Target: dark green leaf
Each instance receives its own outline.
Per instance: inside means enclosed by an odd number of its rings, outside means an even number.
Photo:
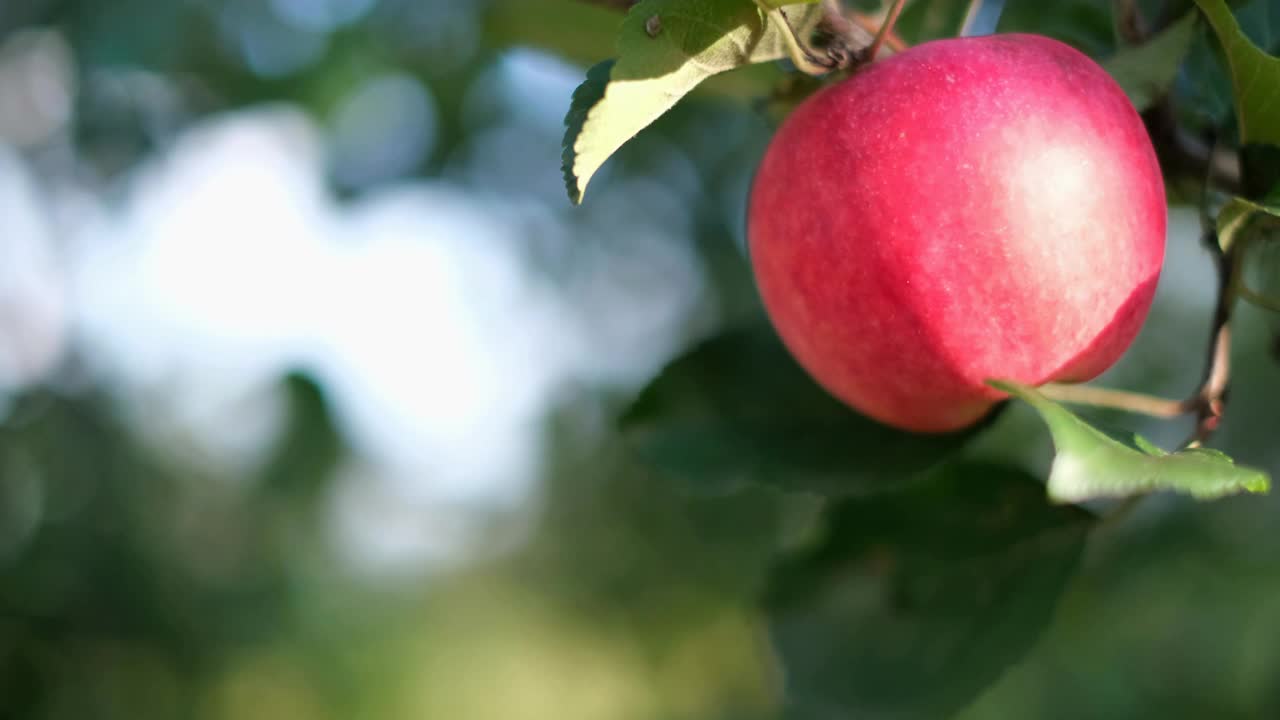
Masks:
[[[1168,92],[1193,39],[1196,14],[1191,12],[1142,45],[1122,50],[1103,63],[1104,67],[1121,86],[1139,111],[1144,110]]]
[[[1239,24],[1223,0],[1195,0],[1211,24],[1223,48],[1230,70],[1242,143],[1280,144],[1280,80],[1280,59],[1267,54],[1251,42],[1242,32]]]
[[[1029,403],[1039,413],[1050,429],[1057,450],[1048,482],[1049,497],[1056,502],[1075,502],[1104,497],[1121,497],[1163,490],[1179,492],[1201,499],[1212,499],[1243,492],[1266,493],[1270,485],[1269,476],[1261,470],[1235,465],[1231,458],[1217,451],[1206,449],[1188,449],[1166,454],[1155,453],[1153,444],[1143,439],[1140,444],[1141,450],[1130,447],[1110,437],[1031,388],[1002,380],[991,385]]]
[[[1233,141],[1234,127],[1229,135],[1223,132],[1230,125],[1234,126],[1230,74],[1218,52],[1212,30],[1205,22],[1193,32],[1193,38],[1186,57],[1177,75],[1173,88],[1175,94],[1174,103],[1180,122],[1189,129],[1203,131],[1211,128],[1226,141]]]
[[[686,480],[695,486],[721,490],[749,482],[769,483],[788,489],[840,494],[874,491],[893,487],[927,469],[958,448],[979,428],[948,435],[917,435],[887,427],[858,414],[827,394],[799,367],[769,327],[765,326],[729,332],[706,342],[671,363],[653,383],[645,389],[622,420],[623,430],[641,457],[660,471]]]
[[[1031,648],[1052,615],[1057,600],[1077,565],[1092,516],[1077,508],[1048,505],[1041,484],[1026,472],[1009,467],[977,463],[946,465],[922,484],[904,492],[838,502],[830,512],[825,535],[815,547],[783,562],[775,571],[767,600],[773,641],[783,662],[788,699],[797,706],[797,716],[808,719],[865,718],[946,718],[966,705]]]
[[[1274,54],[1280,51],[1280,0],[1254,0],[1244,4],[1236,9],[1235,13],[1242,30],[1251,41],[1264,51]]]
[[[603,65],[597,65],[574,97],[564,140],[564,168],[570,200],[579,202],[592,175],[624,143],[659,117],[706,78],[741,66],[784,58],[790,53],[786,37],[770,14],[746,0],[643,0],[629,11],[619,32],[618,58],[605,78]]]

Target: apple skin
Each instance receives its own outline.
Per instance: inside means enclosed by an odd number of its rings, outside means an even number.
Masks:
[[[767,312],[786,346],[810,374],[833,395],[880,422],[920,433],[958,430],[979,420],[1005,395],[984,384],[987,379],[1007,379],[1030,385],[1090,380],[1114,364],[1134,339],[1150,307],[1164,256],[1167,210],[1162,177],[1149,136],[1125,93],[1094,61],[1065,44],[1041,36],[1013,34],[933,41],[877,62],[806,99],[784,122],[769,145],[752,187],[748,213],[750,260]]]

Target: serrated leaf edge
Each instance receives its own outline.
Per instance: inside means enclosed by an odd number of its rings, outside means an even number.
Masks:
[[[989,385],[1026,402],[1035,409],[1047,426],[1058,450],[1053,461],[1047,490],[1052,501],[1070,503],[1106,497],[1116,498],[1156,491],[1167,491],[1188,495],[1203,500],[1215,499],[1243,492],[1262,494],[1270,491],[1270,478],[1266,472],[1237,465],[1231,458],[1220,451],[1206,448],[1197,448],[1159,455],[1129,447],[1093,427],[1070,411],[1040,395],[1034,388],[1009,381],[989,380]],[[1250,474],[1241,478],[1239,483],[1211,489],[1196,489],[1179,486],[1146,484],[1136,485],[1131,489],[1112,492],[1100,491],[1096,488],[1072,483],[1064,484],[1062,480],[1079,474],[1069,466],[1080,461],[1076,455],[1061,452],[1059,439],[1046,413],[1051,413],[1069,419],[1083,430],[1096,438],[1100,447],[1132,456],[1135,461],[1147,466],[1156,466],[1172,458],[1193,459],[1193,455],[1212,455],[1205,462],[1224,462]]]

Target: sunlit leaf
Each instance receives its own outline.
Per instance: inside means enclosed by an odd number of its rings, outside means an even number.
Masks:
[[[1200,448],[1162,454],[1155,452],[1153,445],[1144,439],[1141,444],[1145,451],[1130,447],[1101,432],[1061,406],[1049,400],[1034,389],[1011,382],[993,381],[992,385],[1030,404],[1048,425],[1056,448],[1056,454],[1048,482],[1049,497],[1058,502],[1075,502],[1104,497],[1121,497],[1156,491],[1172,491],[1190,495],[1199,499],[1212,499],[1243,492],[1266,493],[1270,486],[1269,476],[1261,470],[1235,465],[1233,460],[1221,452]]]
[[[1280,59],[1269,55],[1255,45],[1245,36],[1224,0],[1195,0],[1208,19],[1224,50],[1230,69],[1242,142],[1280,145]]]
[[[578,203],[593,174],[622,144],[659,117],[706,78],[741,66],[784,58],[789,52],[785,34],[763,9],[745,0],[644,0],[631,9],[622,24],[617,45],[618,59],[603,76],[605,65],[597,65],[572,100],[564,142],[564,174],[570,199]]]
[[[768,326],[728,332],[705,342],[672,363],[645,389],[622,420],[623,430],[641,458],[663,473],[686,480],[694,487],[722,489],[753,482],[774,484],[785,489],[841,494],[875,491],[899,486],[961,447],[980,427],[956,434],[920,435],[896,430],[863,417],[827,394],[799,367]]]
[[[1033,646],[1052,615],[1058,599],[1076,567],[1093,517],[1078,508],[1049,505],[1039,482],[1025,471],[1000,465],[961,463],[945,466],[910,491],[841,501],[830,510],[824,536],[812,547],[782,562],[772,576],[767,602],[773,640],[783,667],[786,693],[799,718],[946,718],[969,703]]]
[[[1177,74],[1179,66],[1189,50],[1194,34],[1196,13],[1189,13],[1184,17],[1168,27],[1142,45],[1122,50],[1103,63],[1104,67],[1120,85],[1138,110],[1144,110],[1169,91]]]

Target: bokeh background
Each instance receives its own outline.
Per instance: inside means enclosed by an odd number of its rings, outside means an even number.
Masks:
[[[620,410],[665,363],[698,339],[759,313],[742,249],[745,191],[776,116],[765,99],[785,68],[765,65],[718,78],[624,148],[573,208],[560,180],[561,119],[587,64],[611,56],[616,12],[569,0],[0,0],[0,718],[131,718],[547,720],[614,719],[767,720],[781,715],[781,681],[756,598],[774,551],[800,543],[814,523],[817,499],[762,489],[697,494],[638,465],[613,427]],[[1102,717],[1280,717],[1280,510],[1275,499],[1250,497],[1205,504],[1159,497],[1093,540],[1041,643],[963,714],[965,718]],[[1152,318],[1134,349],[1102,383],[1179,397],[1198,382],[1215,290],[1194,207],[1173,207],[1168,263]],[[1245,307],[1238,318],[1235,393],[1217,444],[1242,461],[1280,472],[1280,385],[1271,318]],[[1108,3],[1009,1],[1001,27],[1050,33],[1100,56],[1115,48]],[[1015,406],[965,452],[1044,470],[1052,452],[1034,414]],[[1220,119],[1230,112],[1227,86],[1205,38],[1198,39],[1198,71],[1178,79],[1193,112]],[[1240,10],[1247,33],[1273,51],[1280,49],[1280,7],[1262,0]],[[1185,423],[1149,423],[1138,428],[1168,446],[1186,435]],[[917,10],[913,34],[943,34],[946,12]]]

